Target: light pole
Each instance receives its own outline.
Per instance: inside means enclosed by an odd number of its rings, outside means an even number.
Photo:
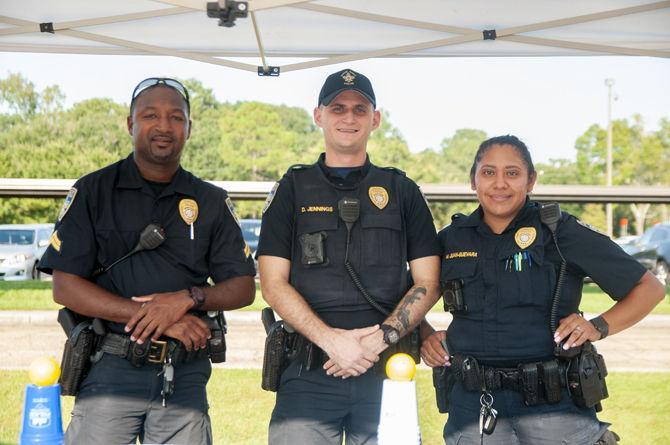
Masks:
[[[612,186],[612,120],[611,116],[612,106],[612,87],[615,83],[615,79],[607,78],[604,82],[608,89],[608,105],[607,128],[607,149],[606,172],[606,186]],[[606,203],[607,233],[609,237],[613,237],[613,212],[612,203]]]

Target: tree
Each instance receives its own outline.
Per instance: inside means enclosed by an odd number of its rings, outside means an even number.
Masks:
[[[613,142],[612,146],[613,168],[612,185],[666,185],[670,183],[670,132],[667,120],[661,120],[661,128],[656,132],[645,132],[642,118],[635,114],[630,121],[626,119],[613,121]],[[593,124],[576,142],[578,179],[580,183],[604,185],[606,181],[606,130]],[[633,205],[629,208],[636,222],[636,231],[639,236],[644,230],[644,222],[651,207],[647,205]]]

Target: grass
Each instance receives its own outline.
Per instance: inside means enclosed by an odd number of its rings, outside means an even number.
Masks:
[[[61,307],[53,302],[51,295],[51,282],[45,281],[0,281],[0,310],[51,310],[58,309]],[[594,284],[586,284],[584,288],[582,302],[580,309],[585,312],[598,314],[605,311],[615,303]],[[252,305],[241,310],[259,311],[267,305],[261,295],[258,282],[256,285],[256,298]],[[665,300],[658,305],[651,313],[655,314],[670,314],[670,297],[666,296]],[[431,311],[442,311],[442,303],[438,302]]]
[[[610,398],[603,402],[604,410],[599,415],[599,419],[612,423],[612,429],[622,437],[621,445],[646,444],[667,444],[670,440],[670,434],[666,422],[666,416],[670,409],[670,373],[612,373],[608,378]],[[235,445],[267,444],[267,426],[274,401],[274,394],[260,390],[260,370],[241,370],[215,369],[208,387],[214,442]],[[20,427],[24,388],[27,381],[26,371],[0,371],[0,403],[7,408],[0,411],[0,444],[16,443]],[[436,408],[430,371],[420,370],[417,379],[417,397],[423,444],[428,445],[443,444],[442,431],[447,415],[439,414]],[[61,397],[64,426],[69,422],[73,401],[72,397]]]

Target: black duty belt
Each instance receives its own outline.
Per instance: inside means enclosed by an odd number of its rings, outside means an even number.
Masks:
[[[566,363],[555,359],[542,362],[522,363],[514,368],[493,367],[480,364],[472,357],[456,354],[453,358],[450,371],[454,373],[465,389],[469,391],[480,391],[484,390],[491,391],[503,389],[513,390],[522,394],[527,405],[535,405],[539,403],[555,403],[561,400],[561,389],[567,387],[566,378]]]
[[[173,364],[187,363],[197,359],[207,357],[207,350],[187,351],[180,342],[172,340],[151,340],[142,344],[139,344],[131,340],[129,336],[113,333],[107,333],[100,343],[99,351],[125,358],[135,366],[140,367],[148,363],[163,364],[169,356]]]

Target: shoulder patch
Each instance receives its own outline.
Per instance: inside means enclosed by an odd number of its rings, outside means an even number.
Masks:
[[[68,211],[76,196],[78,190],[74,187],[72,187],[69,191],[66,197],[57,219],[59,223],[64,217]]]
[[[273,186],[271,190],[266,198],[262,211],[262,214],[264,214],[270,206],[276,194],[276,192],[280,184],[279,182],[276,182]]]
[[[580,225],[592,231],[609,238],[607,234],[601,231],[595,227],[589,224],[584,222],[577,218],[575,218],[575,221]]]
[[[234,207],[231,198],[227,196],[225,202],[230,212],[238,226],[239,227],[241,228],[241,225],[239,219],[236,214],[234,210]]]

